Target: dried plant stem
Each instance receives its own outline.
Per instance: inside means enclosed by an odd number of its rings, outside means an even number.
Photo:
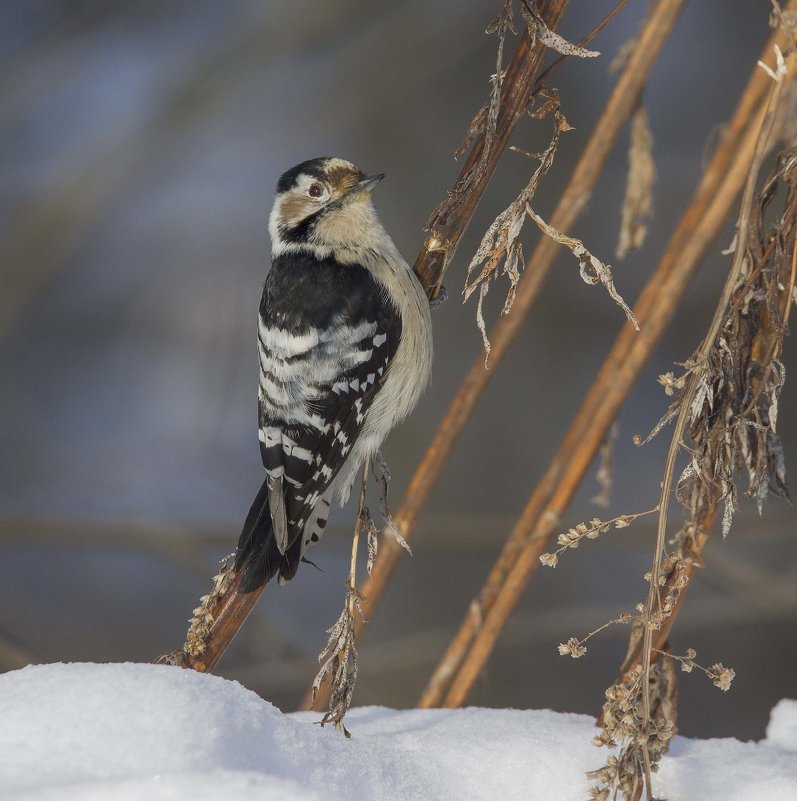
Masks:
[[[601,21],[592,31],[577,42],[575,46],[584,47],[592,41],[614,18],[625,6],[629,0],[619,0],[615,6]],[[564,54],[560,54],[539,76],[535,85],[535,91],[540,88],[548,77],[553,72],[566,60],[571,56]]]
[[[370,463],[367,459],[363,466],[362,473],[362,480],[353,537],[349,576],[349,587],[352,592],[348,597],[349,612],[354,618],[356,595],[356,574],[359,540],[363,522],[363,515],[365,508],[365,495]]]
[[[326,682],[331,689],[327,697],[328,709],[321,721],[321,726],[331,722],[338,731],[350,738],[343,722],[350,706],[357,679],[358,661],[353,622],[361,611],[360,595],[356,586],[356,571],[360,533],[368,514],[365,505],[365,494],[368,475],[369,461],[363,465],[361,486],[353,536],[350,569],[346,584],[346,598],[344,608],[336,623],[328,630],[329,638],[327,644],[319,657],[321,667],[313,683],[313,701],[315,701],[317,690]]]
[[[451,261],[484,192],[508,144],[511,134],[526,110],[547,50],[526,28],[502,80],[501,93],[494,135],[488,144],[486,126],[476,138],[454,186],[449,192],[449,198],[433,214],[429,222],[429,233],[414,264],[414,269],[431,299],[437,297],[444,273]],[[558,25],[568,4],[568,0],[548,0],[538,3],[540,15],[549,29],[554,30]]]
[[[240,590],[245,578],[244,572],[235,572],[231,566],[232,579],[225,591],[208,610],[210,623],[208,634],[202,638],[202,647],[189,649],[185,646],[177,651],[162,655],[155,660],[203,672],[211,672],[215,667],[252,610],[263,591],[264,587],[246,593]]]
[[[702,564],[702,555],[709,538],[709,534],[714,522],[717,506],[713,505],[708,508],[705,514],[697,524],[690,537],[689,548],[682,553],[683,566],[680,573],[675,563],[659,576],[663,575],[665,580],[660,587],[660,592],[665,597],[672,593],[676,579],[683,577],[686,581],[680,589],[670,614],[664,618],[659,628],[652,633],[652,650],[663,650],[691,582],[691,578],[696,568]],[[627,654],[620,670],[620,675],[615,683],[620,685],[641,664],[644,638],[636,628],[632,632]],[[598,721],[599,726],[603,716]]]
[[[411,538],[416,522],[434,487],[457,439],[476,407],[481,396],[518,334],[560,249],[557,243],[547,237],[541,237],[519,281],[512,313],[501,317],[490,334],[491,345],[490,370],[485,370],[483,354],[479,353],[445,414],[412,478],[394,518],[396,526],[406,540]],[[571,227],[585,206],[615,141],[634,108],[646,80],[677,20],[686,0],[660,0],[649,13],[620,76],[551,218],[551,224],[565,232]],[[372,620],[403,552],[400,545],[389,539],[382,543],[371,575],[363,585],[363,605],[367,620]],[[362,636],[368,623],[357,621],[358,638]],[[309,691],[299,708],[309,708],[310,696]]]
[[[543,479],[537,487],[478,597],[472,602],[468,614],[421,697],[420,706],[458,706],[465,700],[547,545],[547,540],[555,531],[558,520],[580,482],[618,410],[672,314],[686,286],[710,243],[715,239],[742,185],[755,148],[769,78],[756,66],[727,133],[705,173],[657,269],[634,309],[643,326],[637,335],[627,325],[618,338]],[[783,39],[776,32],[764,52],[763,60],[772,63],[772,44]]]
[[[456,184],[449,194],[447,216],[435,220],[416,260],[414,268],[431,299],[438,295],[443,275],[516,126],[525,111],[547,50],[541,42],[536,42],[526,29],[501,82],[501,94],[494,134],[486,158],[484,158],[486,129],[478,133]],[[205,672],[212,671],[258,599],[264,587],[248,593],[241,592],[245,576],[235,575],[226,592],[208,609],[209,633],[204,639],[204,651],[197,655],[182,651],[170,657],[175,664]],[[549,29],[554,30],[563,16],[569,0],[547,0],[538,3],[540,15]],[[393,553],[396,560],[402,547],[389,539],[380,552],[380,557]],[[481,178],[464,186],[465,180],[478,168]]]
[[[686,424],[698,386],[704,374],[709,353],[714,346],[728,308],[732,294],[739,281],[743,263],[747,256],[747,242],[752,204],[761,165],[768,149],[776,119],[780,98],[785,82],[781,76],[775,83],[770,93],[766,113],[757,132],[754,152],[741,203],[741,210],[736,228],[737,238],[733,261],[721,296],[710,325],[696,357],[697,369],[690,375],[683,397],[666,458],[659,505],[659,515],[651,578],[643,621],[644,625],[642,660],[642,686],[647,688],[650,677],[653,636],[651,617],[660,597],[659,577],[664,553],[669,501],[671,495],[676,461],[682,447]],[[647,736],[641,740],[648,800],[652,801],[653,795]],[[650,693],[642,692],[643,710],[642,731],[647,733],[651,719]]]

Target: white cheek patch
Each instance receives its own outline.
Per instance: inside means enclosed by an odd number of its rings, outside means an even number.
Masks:
[[[331,198],[330,189],[316,177],[301,173],[297,178],[297,182],[294,187],[276,198],[269,217],[268,227],[272,245],[272,257],[276,257],[284,253],[293,252],[310,247],[309,243],[290,242],[283,239],[280,229],[284,225],[295,226],[303,219],[321,209]],[[309,189],[314,184],[319,184],[323,189],[322,194],[317,197],[309,196]],[[321,258],[328,256],[328,248],[313,245],[312,250]]]

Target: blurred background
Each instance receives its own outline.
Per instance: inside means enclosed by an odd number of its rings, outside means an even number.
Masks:
[[[37,661],[146,660],[181,644],[191,611],[223,556],[231,551],[262,476],[256,431],[255,315],[269,254],[266,220],[278,175],[300,160],[338,154],[387,177],[375,197],[383,220],[410,263],[418,252],[425,220],[459,174],[452,154],[488,92],[497,43],[482,32],[500,9],[496,0],[271,0],[103,2],[99,0],[2,0],[0,18],[0,671]],[[362,647],[356,703],[412,707],[572,417],[624,319],[602,290],[582,283],[573,258],[563,252],[510,355],[495,376],[420,520],[411,558],[404,559]],[[797,579],[794,508],[773,498],[762,519],[746,499],[729,538],[712,542],[671,637],[677,654],[692,646],[703,664],[721,661],[738,672],[732,691],[723,695],[695,672],[681,681],[681,732],[693,736],[762,737],[770,708],[781,696],[797,697]],[[655,523],[649,518],[568,554],[557,570],[539,570],[471,698],[473,704],[595,713],[624,656],[628,629],[614,627],[591,642],[588,656],[578,661],[558,656],[556,644],[586,633],[644,597]],[[665,48],[646,91],[659,173],[652,230],[643,250],[614,265],[617,287],[630,303],[648,278],[696,184],[718,125],[727,119],[768,34],[769,0],[692,1]],[[290,586],[270,587],[218,669],[285,709],[293,709],[317,670],[315,659],[342,605],[353,511],[337,511],[324,540]],[[690,355],[705,331],[730,261],[718,252],[731,240],[730,224],[709,255],[621,415],[611,510],[596,509],[594,467],[562,524],[650,508],[656,503],[669,433],[640,450],[631,444],[632,434],[649,431],[668,403],[655,378]],[[393,472],[393,506],[481,344],[472,307],[458,302],[466,266],[486,226],[526,182],[532,163],[507,152],[446,277],[451,300],[434,314],[436,361],[433,384],[412,418],[389,438],[385,451]],[[649,3],[634,0],[594,42],[601,59],[567,62],[553,77],[574,130],[564,136],[554,168],[542,185],[535,206],[548,215],[613,84],[607,65],[643,20]],[[627,133],[620,141],[575,232],[595,254],[614,262],[626,167]],[[590,31],[615,0],[572,0],[560,31],[573,41]],[[797,427],[793,378],[784,389],[779,422],[789,465],[797,470]],[[522,122],[513,143],[533,152],[548,142],[550,122]],[[493,322],[502,298],[499,284],[487,304]],[[789,340],[784,357],[787,368],[797,362],[795,343]],[[539,234],[526,226],[527,254]]]

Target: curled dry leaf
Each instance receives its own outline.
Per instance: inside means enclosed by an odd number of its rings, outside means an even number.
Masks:
[[[314,701],[321,684],[328,678],[331,682],[331,690],[328,710],[320,722],[322,726],[330,723],[348,738],[350,734],[342,722],[350,706],[357,677],[358,665],[354,625],[354,613],[355,609],[362,617],[361,597],[355,588],[347,583],[347,593],[343,611],[334,625],[328,630],[329,638],[324,650],[319,654],[320,669],[313,682],[312,691]]]
[[[361,531],[365,532],[367,540],[367,562],[366,569],[369,576],[370,576],[375,562],[378,551],[378,536],[379,532],[371,516],[369,508],[364,505],[360,517]]]
[[[563,55],[584,58],[592,58],[600,55],[599,51],[593,51],[570,42],[547,27],[533,0],[521,0],[520,10],[529,29],[535,35],[537,40],[549,48]]]
[[[694,356],[687,364],[684,376],[676,380],[668,374],[662,384],[677,395],[666,417],[678,414],[687,376],[697,383],[687,417],[692,456],[676,483],[676,497],[689,510],[693,520],[699,520],[704,510],[723,503],[722,534],[728,535],[738,503],[737,476],[741,472],[747,476],[747,495],[754,499],[760,512],[768,495],[772,494],[788,498],[783,450],[777,431],[779,401],[786,379],[780,356],[787,325],[790,292],[794,284],[795,258],[794,243],[797,232],[797,150],[789,149],[780,154],[774,169],[753,201],[747,232],[736,238],[745,243],[744,261],[717,334],[702,364]],[[776,198],[782,198],[783,208],[773,214],[769,208]]]
[[[380,511],[383,523],[382,533],[393,538],[408,554],[413,555],[409,545],[401,534],[392,516],[389,506],[389,486],[391,478],[390,470],[382,452],[378,451],[371,459],[371,464],[373,475],[379,491]],[[374,530],[373,534],[374,538],[380,533],[373,525]],[[369,549],[370,543],[371,531],[369,527]],[[370,576],[371,567],[369,566],[368,571]]]
[[[527,205],[536,192],[540,179],[551,169],[561,133],[571,129],[565,117],[559,110],[559,99],[556,90],[546,89],[539,93],[545,100],[545,104],[535,113],[546,116],[554,114],[554,130],[551,141],[545,151],[539,155],[539,163],[526,186],[512,204],[497,216],[485,233],[477,250],[468,267],[465,286],[463,293],[466,302],[478,288],[479,292],[476,314],[476,322],[482,336],[487,360],[490,350],[490,345],[486,330],[483,306],[491,282],[499,275],[505,275],[510,281],[502,312],[506,315],[511,310],[524,262],[520,236],[525,219]],[[474,279],[475,270],[482,267]]]
[[[610,266],[605,264],[588,251],[581,240],[566,235],[546,222],[527,203],[526,208],[527,214],[534,220],[542,232],[569,249],[578,260],[580,265],[580,275],[585,282],[591,285],[595,285],[600,281],[606,289],[610,296],[625,313],[627,318],[638,331],[639,329],[638,320],[615,288]]]
[[[488,111],[488,106],[484,105],[477,113],[469,125],[463,140],[454,153],[455,160],[465,154],[478,136],[482,134],[487,119]]]

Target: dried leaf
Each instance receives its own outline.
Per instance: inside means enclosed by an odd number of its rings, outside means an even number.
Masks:
[[[633,51],[636,44],[636,37],[627,40],[622,44],[613,58],[610,63],[607,70],[609,74],[614,74],[623,69],[630,55]]]
[[[592,502],[601,507],[608,507],[610,503],[614,472],[613,467],[613,455],[619,431],[619,426],[616,420],[612,425],[600,449],[599,458],[599,466],[595,476],[601,490],[592,498]]]
[[[730,532],[736,507],[736,492],[735,487],[732,482],[727,482],[726,489],[723,498],[724,507],[722,521],[722,532],[723,538],[727,537]]]
[[[542,232],[569,249],[579,261],[581,278],[587,283],[593,285],[599,281],[603,284],[610,296],[624,311],[628,320],[639,330],[639,323],[635,316],[615,288],[610,267],[602,262],[589,252],[581,241],[573,237],[567,236],[543,220],[527,203],[526,212],[536,223]]]
[[[488,111],[488,106],[484,105],[477,113],[474,117],[469,126],[462,142],[454,153],[455,160],[458,159],[467,152],[474,141],[478,137],[484,132]]]
[[[617,249],[617,258],[622,259],[632,250],[637,250],[642,247],[648,230],[648,224],[653,212],[653,186],[656,179],[656,169],[652,154],[653,141],[648,119],[644,106],[640,105],[633,114],[631,122],[631,137],[628,157],[629,167],[624,201],[622,206],[620,234]]]
[[[540,157],[540,162],[527,184],[513,203],[497,216],[485,233],[467,269],[465,287],[462,293],[466,302],[478,288],[479,294],[476,315],[476,321],[482,337],[486,354],[485,364],[489,357],[490,345],[486,330],[483,306],[490,282],[500,273],[510,279],[502,313],[507,314],[511,309],[524,261],[520,236],[525,219],[527,202],[534,196],[541,177],[551,168],[557,147],[560,133],[569,129],[566,119],[557,109],[554,113],[554,133],[548,146]],[[552,92],[545,96],[558,101],[558,94]],[[483,267],[477,276],[472,277],[479,266]]]
[[[492,80],[493,86],[484,128],[485,132],[485,139],[483,153],[479,168],[482,173],[486,167],[496,135],[501,93],[503,82],[503,54],[506,31],[511,30],[514,34],[513,11],[512,0],[505,0],[501,12],[496,20],[487,27],[486,34],[496,33],[499,40],[496,59],[496,70]]]
[[[560,35],[548,28],[534,3],[529,0],[524,0],[521,4],[520,8],[529,30],[533,32],[539,42],[565,56],[574,56],[584,58],[592,58],[600,55],[599,51],[593,51],[569,42]]]
[[[330,723],[348,738],[350,734],[343,724],[343,720],[350,706],[357,678],[358,664],[354,627],[353,610],[357,609],[362,615],[361,599],[356,589],[347,583],[346,599],[343,610],[337,621],[328,631],[329,637],[325,648],[319,655],[320,668],[312,684],[313,700],[322,683],[327,679],[332,683],[328,710],[321,720],[322,726]]]

